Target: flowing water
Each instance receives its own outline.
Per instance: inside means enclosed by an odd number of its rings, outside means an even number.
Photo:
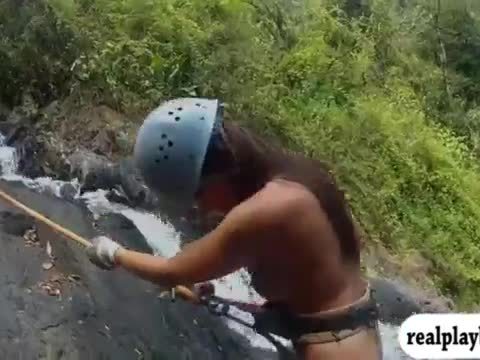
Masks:
[[[94,192],[87,192],[81,196],[86,202],[89,209],[95,217],[109,213],[120,213],[132,221],[143,235],[154,253],[169,257],[175,255],[180,249],[180,235],[175,230],[173,226],[161,220],[154,214],[130,208],[126,206],[110,202],[106,197],[106,191],[98,190]],[[4,145],[3,138],[0,134],[0,156],[1,178],[8,181],[20,181],[30,188],[40,192],[45,192],[61,198],[61,188],[68,183],[61,181],[53,180],[49,178],[39,178],[31,179],[21,176],[16,173],[17,166],[15,152],[13,148]],[[221,296],[247,301],[259,301],[264,300],[249,286],[250,278],[246,271],[242,270],[215,281],[216,293]],[[381,324],[380,329],[385,360],[409,359],[399,347],[397,337],[398,327],[388,324]],[[226,320],[229,327],[246,337],[252,346],[276,350],[273,346],[265,339],[251,330],[230,320]],[[232,315],[238,316],[248,322],[254,321],[251,315],[236,309],[230,309]],[[79,184],[77,180],[73,180],[70,184],[79,189]],[[290,345],[287,340],[276,338],[286,345]]]

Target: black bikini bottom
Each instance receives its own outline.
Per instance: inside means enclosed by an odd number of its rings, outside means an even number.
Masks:
[[[289,312],[280,304],[267,303],[265,306],[265,311],[255,315],[255,328],[260,333],[268,333],[280,336],[290,340],[296,345],[305,344],[315,344],[333,342],[337,342],[354,335],[366,329],[374,329],[378,330],[378,307],[371,294],[370,288],[368,285],[365,294],[358,300],[354,303],[344,307],[310,314],[293,314]]]

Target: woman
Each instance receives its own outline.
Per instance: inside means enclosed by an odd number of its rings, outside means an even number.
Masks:
[[[200,239],[189,244],[177,255],[169,259],[128,250],[105,237],[94,239],[94,244],[88,251],[91,261],[104,268],[122,267],[142,278],[167,287],[173,287],[180,284],[189,286],[224,276],[241,268],[247,268],[252,274],[252,285],[267,301],[265,316],[258,317],[259,327],[291,339],[300,358],[305,359],[354,359],[371,360],[382,359],[377,327],[376,309],[368,285],[362,278],[360,267],[360,240],[342,194],[322,164],[302,156],[283,152],[243,129],[230,123],[223,122],[223,107],[215,100],[188,98],[166,102],[150,114],[139,131],[133,156],[148,186],[155,190],[163,197],[186,207],[195,203],[206,213],[216,211],[226,215],[216,228]]]

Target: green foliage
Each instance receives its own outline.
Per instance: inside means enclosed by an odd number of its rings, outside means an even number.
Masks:
[[[68,92],[67,86],[70,75],[70,67],[81,50],[81,45],[76,36],[52,10],[49,6],[42,2],[21,2],[13,0],[0,0],[0,85],[0,99],[12,104],[20,99],[21,93],[18,89],[28,88],[32,89],[36,98],[41,102],[47,101]]]
[[[378,241],[401,256],[415,248],[433,263],[431,274],[441,290],[456,297],[461,305],[472,305],[480,294],[480,251],[478,242],[480,217],[480,170],[477,165],[480,146],[480,109],[476,101],[480,93],[480,27],[478,2],[445,0],[306,0],[302,1],[284,0],[36,0],[19,6],[12,0],[0,0],[0,99],[14,105],[23,89],[30,89],[40,103],[66,96],[75,89],[93,91],[99,100],[125,112],[148,111],[165,99],[176,96],[218,96],[228,101],[228,116],[246,122],[267,134],[278,136],[286,146],[330,162],[340,183],[346,190],[356,216],[365,228],[371,241]]]
[[[407,254],[412,248],[417,249],[433,263],[435,276],[442,291],[458,297],[460,304],[471,304],[478,294],[480,257],[478,220],[480,215],[479,169],[468,147],[446,127],[431,122],[425,109],[425,102],[417,85],[440,86],[438,69],[413,55],[399,57],[379,76],[375,56],[376,33],[364,34],[359,26],[347,25],[327,11],[322,11],[315,26],[301,38],[298,45],[279,66],[278,82],[288,84],[288,90],[276,99],[278,116],[273,121],[276,131],[282,134],[289,144],[319,158],[326,159],[331,163],[337,177],[347,191],[356,216],[361,220],[371,238],[382,242],[394,252]],[[415,65],[420,65],[431,72],[424,74],[415,70]],[[477,113],[472,110],[470,116],[474,124]]]
[[[207,3],[200,1],[140,1],[132,0],[122,2],[100,1],[91,2],[83,11],[95,15],[99,22],[109,25],[101,28],[90,21],[90,16],[79,20],[84,24],[83,32],[91,41],[94,49],[78,60],[76,64],[80,70],[80,79],[90,87],[97,88],[107,98],[112,98],[114,104],[124,110],[132,106],[144,108],[167,97],[178,96],[212,96],[219,94],[228,97],[248,89],[248,84],[252,79],[257,64],[253,61],[257,56],[262,57],[270,50],[255,38],[256,26],[243,27],[246,20],[254,14],[250,10],[251,6],[240,1],[211,1]]]

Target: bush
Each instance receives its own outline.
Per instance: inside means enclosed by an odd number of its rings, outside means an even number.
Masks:
[[[93,92],[98,100],[125,112],[146,112],[165,99],[178,96],[197,96],[220,97],[228,102],[228,115],[279,139],[288,147],[329,162],[350,200],[356,216],[364,226],[370,241],[380,241],[392,251],[406,257],[413,248],[419,251],[433,263],[431,276],[445,293],[455,296],[461,305],[471,306],[480,294],[480,256],[477,225],[480,219],[480,170],[477,165],[480,130],[477,99],[478,89],[478,59],[480,28],[476,10],[467,0],[438,8],[438,2],[373,0],[365,2],[333,0],[306,0],[299,2],[288,0],[213,0],[208,2],[197,0],[38,0],[15,5],[14,0],[0,0],[0,99],[14,105],[23,89],[30,89],[40,103],[66,96],[75,90]]]

